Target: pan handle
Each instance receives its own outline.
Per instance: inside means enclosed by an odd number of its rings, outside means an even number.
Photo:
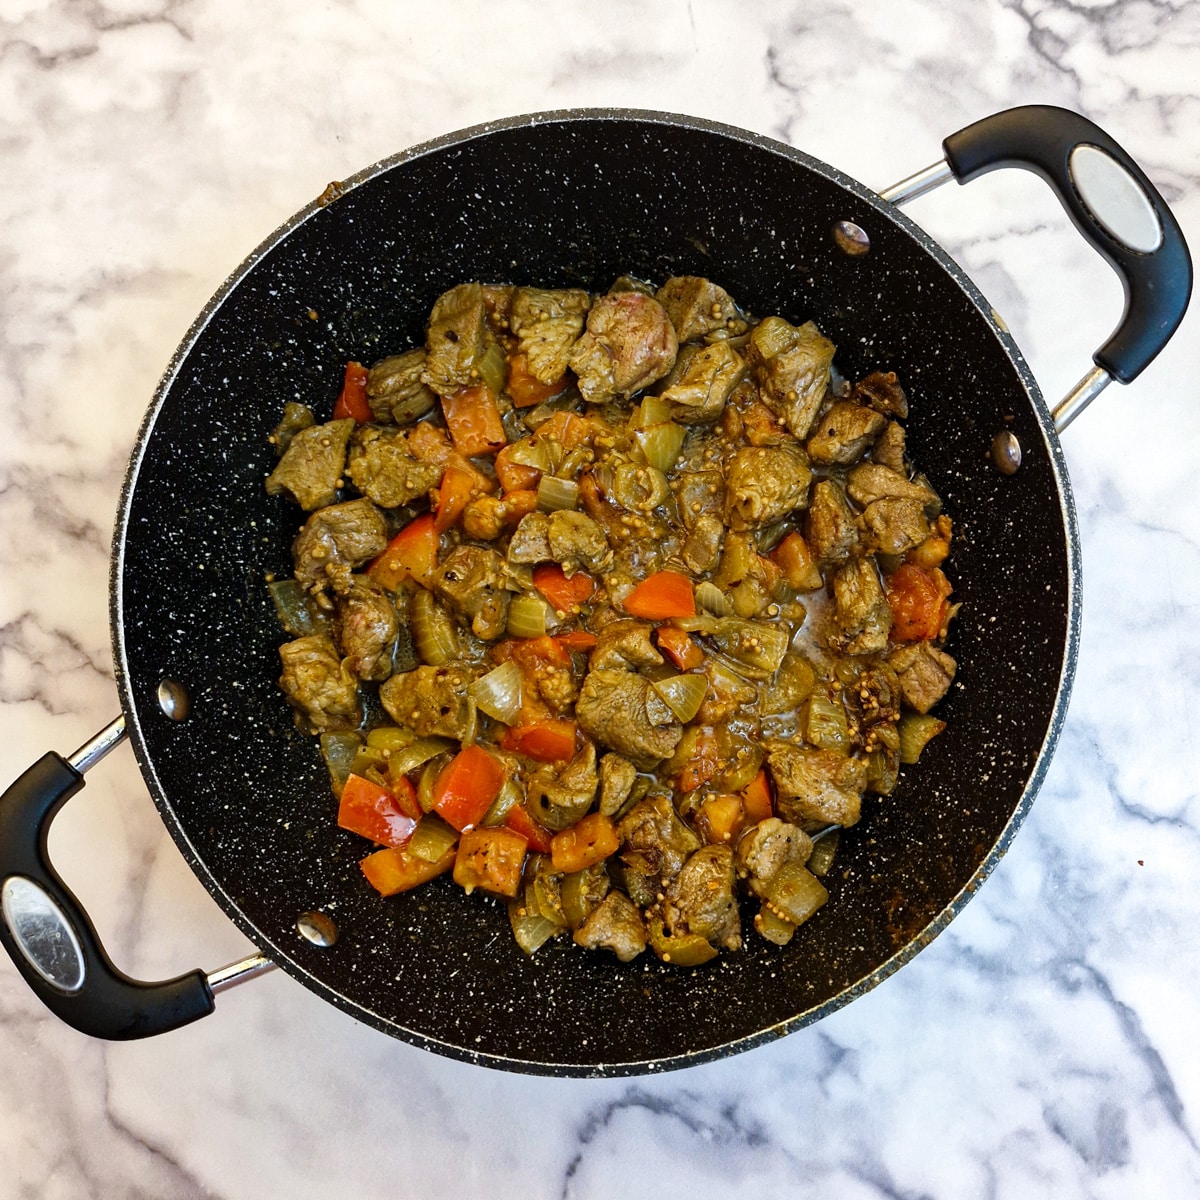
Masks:
[[[1074,112],[1054,106],[1032,105],[1007,110],[984,118],[947,137],[942,144],[947,165],[960,184],[993,170],[1012,166],[1034,171],[1050,184],[1073,223],[1092,247],[1116,270],[1124,286],[1126,308],[1115,331],[1093,356],[1094,362],[1111,377],[1128,384],[1155,358],[1177,328],[1188,306],[1192,284],[1191,258],[1180,228],[1162,196],[1125,150],[1093,122]]]
[[[30,986],[51,1012],[83,1034],[114,1040],[130,1040],[172,1030],[214,1011],[213,989],[204,973],[197,970],[163,982],[147,983],[128,978],[111,963],[84,909],[52,868],[46,851],[50,825],[64,803],[84,786],[83,772],[122,740],[125,731],[122,717],[68,759],[51,751],[32,765],[0,796],[0,940]]]

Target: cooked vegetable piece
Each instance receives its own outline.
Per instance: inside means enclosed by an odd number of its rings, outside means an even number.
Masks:
[[[573,721],[549,718],[522,725],[517,725],[505,731],[501,738],[501,744],[504,749],[530,757],[542,762],[552,763],[566,761],[575,754],[578,728]]]
[[[466,457],[495,454],[507,441],[495,396],[485,382],[442,396],[442,410],[455,450]]]
[[[816,912],[828,899],[828,892],[818,879],[803,866],[793,862],[784,864],[772,878],[766,889],[767,904],[776,914],[797,925],[801,924]]]
[[[663,625],[656,630],[655,639],[658,647],[671,662],[682,671],[692,670],[702,665],[704,658],[703,651],[687,632],[672,626]]]
[[[931,640],[939,636],[948,619],[949,607],[947,601],[951,588],[943,572],[938,568],[927,569],[905,562],[887,577],[886,599],[893,618],[892,635],[894,640],[904,642]]]
[[[535,587],[556,610],[565,614],[576,612],[592,595],[595,590],[595,582],[587,573],[578,571],[569,578],[558,563],[544,563],[534,567],[532,579]]]
[[[334,406],[333,415],[335,420],[349,417],[360,423],[370,422],[373,418],[373,412],[367,398],[367,390],[368,370],[360,362],[352,361],[346,364],[342,389]]]
[[[442,860],[447,853],[454,850],[458,841],[459,833],[436,813],[430,812],[423,814],[417,824],[407,845],[406,849],[411,856],[432,863]]]
[[[531,373],[528,356],[521,352],[509,357],[509,372],[507,386],[507,391],[515,407],[524,409],[534,407],[562,394],[569,385],[569,378],[565,371],[552,381],[544,383]]]
[[[671,570],[664,570],[655,573],[646,578],[624,597],[621,605],[633,616],[654,620],[695,615],[695,600],[692,582],[687,577]]]
[[[926,745],[946,728],[946,723],[939,718],[919,713],[906,713],[900,718],[897,728],[899,739],[899,761],[904,764],[916,763]]]
[[[459,841],[453,872],[455,882],[469,893],[477,887],[505,897],[515,897],[521,885],[521,869],[527,849],[526,839],[510,829],[478,827],[463,832]]]
[[[475,476],[455,466],[448,466],[444,472],[437,494],[434,530],[440,534],[456,524],[468,504],[476,495]]]
[[[369,883],[383,896],[388,896],[417,887],[452,869],[455,862],[455,851],[452,846],[441,858],[431,862],[411,854],[404,847],[388,847],[375,852],[361,861],[360,866]]]
[[[810,591],[821,587],[823,583],[818,566],[805,540],[799,532],[793,531],[771,552],[770,557],[780,568],[789,586],[797,590]]]
[[[516,724],[519,719],[522,705],[522,682],[519,668],[511,660],[502,664],[470,685],[469,692],[480,710],[495,719],[511,726]]]
[[[433,788],[434,808],[450,825],[461,831],[479,822],[497,796],[505,778],[504,768],[497,758],[476,743],[460,751],[438,776]]]
[[[753,825],[772,817],[774,813],[773,803],[769,778],[765,769],[760,769],[751,781],[741,792],[741,800],[747,824]]]
[[[424,587],[430,587],[437,564],[438,538],[434,517],[428,513],[415,518],[391,539],[383,553],[369,565],[366,574],[394,592],[407,579],[415,580]]]
[[[616,828],[610,818],[599,812],[592,812],[570,828],[556,834],[552,840],[551,854],[555,869],[565,872],[579,871],[598,863],[616,852],[619,844]]]
[[[526,841],[530,849],[541,854],[550,854],[552,847],[553,832],[547,829],[532,818],[523,804],[516,804],[506,815],[504,823],[508,828],[521,835]]]
[[[349,774],[341,791],[338,818],[339,826],[385,846],[404,846],[411,838],[421,814],[413,786],[404,779],[398,780],[390,789],[382,787],[359,775]]]

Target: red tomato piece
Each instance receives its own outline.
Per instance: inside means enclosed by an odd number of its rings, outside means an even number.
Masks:
[[[740,795],[747,823],[755,824],[774,815],[773,804],[770,783],[765,769],[761,769]]]
[[[555,870],[567,873],[578,871],[599,862],[615,853],[619,845],[619,838],[614,824],[610,818],[599,812],[591,812],[573,826],[554,835],[551,842],[551,858]]]
[[[434,808],[450,825],[461,831],[478,824],[499,793],[506,777],[502,763],[477,744],[462,749],[439,774],[433,788]]]
[[[677,572],[665,570],[652,574],[634,588],[625,598],[622,605],[630,615],[651,620],[690,616],[695,614],[694,590],[691,580]]]
[[[658,647],[670,660],[675,666],[684,671],[693,669],[702,665],[704,661],[704,653],[698,644],[692,639],[688,633],[673,626],[663,626],[657,628],[656,637]]]
[[[433,574],[437,567],[438,535],[433,514],[422,514],[400,530],[381,554],[365,569],[367,574],[388,589],[396,590],[405,579],[413,579],[427,588],[431,586]]]
[[[360,362],[348,362],[345,368],[343,387],[334,407],[333,418],[340,419],[351,417],[361,424],[373,421],[373,414],[367,399],[366,387],[368,376],[367,368]]]
[[[532,573],[532,579],[535,587],[556,610],[563,613],[577,612],[579,607],[589,599],[595,590],[595,582],[587,573],[580,571],[569,577],[558,563],[546,563],[535,566]]]
[[[439,534],[449,529],[456,523],[469,502],[477,493],[473,473],[467,472],[456,466],[447,466],[437,493],[437,506],[434,521],[434,530]]]
[[[484,382],[442,397],[442,410],[455,450],[465,457],[496,454],[507,442],[495,396]]]
[[[507,827],[525,838],[530,848],[538,853],[549,854],[551,850],[553,834],[530,816],[523,804],[516,804],[508,813],[504,822]]]
[[[927,569],[907,562],[898,568],[886,579],[886,597],[893,616],[891,639],[898,642],[929,640],[939,636],[948,618],[949,607],[947,601],[952,589],[944,573],[937,567]]]
[[[433,863],[409,853],[404,848],[392,847],[382,849],[361,860],[360,866],[369,883],[382,895],[387,896],[416,887],[452,869],[456,858],[456,847],[451,846],[443,856]]]
[[[517,832],[505,827],[476,827],[464,832],[459,843],[453,871],[454,880],[469,893],[477,887],[507,897],[515,897],[520,886],[522,868],[528,845],[527,840]]]
[[[503,749],[549,763],[565,761],[574,755],[576,743],[576,725],[573,721],[550,718],[508,728],[500,739]]]
[[[521,352],[508,357],[509,373],[506,390],[515,407],[521,408],[533,407],[563,393],[569,384],[569,372],[550,383],[543,383],[530,372],[527,356]]]

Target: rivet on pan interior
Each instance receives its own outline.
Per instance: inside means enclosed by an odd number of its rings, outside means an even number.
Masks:
[[[833,235],[835,242],[842,251],[851,256],[859,256],[867,253],[870,248],[870,239],[866,232],[859,226],[852,222],[843,220],[835,223],[833,227]]]
[[[1015,474],[1022,464],[1022,452],[1020,444],[1016,436],[1010,431],[1005,430],[996,434],[992,440],[991,447],[991,456],[993,463],[1002,474],[1009,475]]]
[[[331,947],[337,940],[339,931],[335,922],[327,915],[319,911],[303,912],[296,922],[297,932],[308,941],[320,947]]]
[[[175,721],[182,721],[187,717],[190,711],[190,700],[187,692],[183,685],[176,680],[168,679],[163,679],[160,683],[157,690],[157,700],[162,711],[166,716]]]

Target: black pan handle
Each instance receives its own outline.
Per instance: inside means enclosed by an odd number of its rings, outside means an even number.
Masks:
[[[1047,180],[1083,237],[1117,270],[1125,289],[1125,310],[1115,332],[1093,356],[1094,362],[1112,377],[1127,384],[1149,364],[1172,336],[1187,309],[1192,285],[1192,262],[1180,228],[1159,192],[1121,146],[1091,121],[1072,111],[1052,106],[1034,105],[1010,109],[985,118],[947,137],[942,144],[947,165],[961,184],[997,168],[1013,166],[1031,170]]]
[[[69,760],[51,751],[38,760],[4,792],[0,804],[0,940],[29,985],[53,1013],[83,1034],[114,1040],[130,1040],[172,1030],[214,1011],[213,991],[204,972],[197,971],[154,984],[129,979],[111,963],[85,911],[48,862],[47,841],[51,823],[65,802],[84,786],[83,770],[119,741],[124,733],[123,721],[117,721]]]

